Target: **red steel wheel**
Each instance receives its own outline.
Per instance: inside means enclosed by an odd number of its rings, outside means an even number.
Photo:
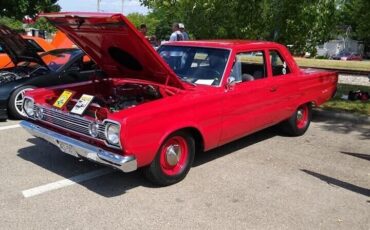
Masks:
[[[185,178],[191,167],[194,159],[195,151],[195,143],[194,139],[191,135],[186,132],[182,131],[178,131],[169,136],[162,144],[158,151],[156,156],[150,165],[145,170],[145,175],[149,180],[158,185],[165,186],[173,184],[178,182]]]
[[[307,105],[304,105],[299,107],[296,113],[296,125],[298,129],[301,129],[306,127],[308,122],[309,114],[309,109]]]
[[[160,152],[160,166],[162,170],[166,175],[173,176],[179,175],[184,168],[187,162],[189,151],[187,143],[184,137],[180,136],[173,136],[165,142]]]
[[[288,119],[280,124],[280,127],[284,133],[290,136],[300,136],[304,134],[307,130],[310,124],[312,111],[312,105],[309,103],[302,105],[298,107],[294,114]]]

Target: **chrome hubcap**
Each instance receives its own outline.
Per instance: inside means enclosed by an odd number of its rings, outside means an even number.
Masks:
[[[15,107],[18,113],[23,116],[27,116],[26,115],[23,109],[23,103],[25,95],[26,92],[31,90],[33,89],[25,89],[21,91],[16,95],[15,100]]]
[[[303,110],[298,110],[297,113],[297,120],[301,120],[303,118],[303,114],[304,114]]]
[[[171,166],[176,166],[179,161],[181,154],[181,149],[179,145],[170,145],[166,150],[166,159],[167,163]]]

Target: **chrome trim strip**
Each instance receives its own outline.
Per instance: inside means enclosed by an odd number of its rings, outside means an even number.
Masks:
[[[135,156],[124,156],[120,155],[104,150],[100,148],[55,132],[47,129],[28,121],[23,121],[19,124],[25,129],[32,135],[36,137],[41,138],[62,149],[66,145],[70,148],[69,151],[63,151],[66,153],[76,157],[82,157],[95,162],[115,168],[120,170],[124,172],[129,172],[137,170],[137,162]]]

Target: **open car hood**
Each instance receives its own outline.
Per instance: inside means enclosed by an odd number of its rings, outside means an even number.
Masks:
[[[179,88],[184,88],[183,83],[151,46],[149,42],[138,31],[122,14],[96,13],[80,13],[67,12],[59,13],[43,14],[39,16],[45,17],[60,30],[66,34],[73,42],[83,50],[99,65],[101,69],[107,73],[109,77],[128,78],[143,79]]]
[[[12,62],[16,65],[21,62],[34,62],[46,67],[47,69],[47,65],[45,64],[32,45],[31,45],[25,40],[19,34],[12,30],[8,27],[0,24],[0,46],[4,51],[10,58]]]

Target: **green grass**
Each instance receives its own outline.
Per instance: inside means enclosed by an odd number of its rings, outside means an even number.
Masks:
[[[370,93],[370,87],[368,86],[358,86],[354,85],[340,84],[338,87],[337,93],[335,97],[326,103],[321,106],[323,108],[332,110],[343,111],[351,112],[360,114],[364,114],[370,116],[370,100],[366,101],[368,102],[363,102],[358,100],[354,101],[345,100],[341,99],[342,95],[348,95],[348,94],[350,90],[354,91],[358,90],[365,91],[369,93]]]
[[[315,59],[310,59],[306,58],[294,57],[295,60],[300,67],[322,68],[337,70],[335,69],[342,70],[364,71],[369,71],[370,73],[370,62],[369,60],[361,61],[345,61],[337,60]]]

